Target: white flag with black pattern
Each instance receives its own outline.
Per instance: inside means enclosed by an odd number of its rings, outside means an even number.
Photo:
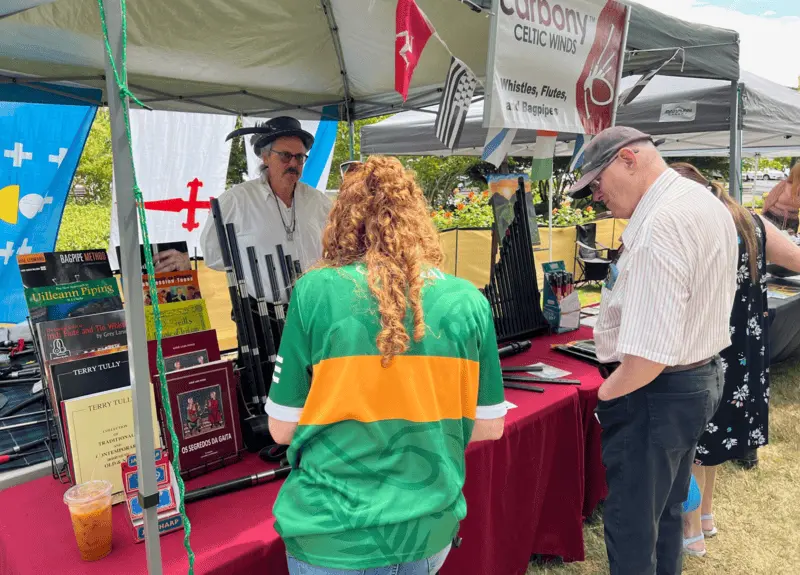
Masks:
[[[649,83],[664,67],[675,59],[679,54],[683,54],[685,62],[685,50],[682,48],[678,48],[673,55],[651,70],[640,77],[636,84],[625,91],[619,97],[618,106],[625,106],[631,103],[644,89]]]
[[[455,148],[458,144],[477,83],[477,78],[469,68],[459,59],[452,57],[450,66],[444,86],[435,124],[435,132],[438,139],[449,149]]]

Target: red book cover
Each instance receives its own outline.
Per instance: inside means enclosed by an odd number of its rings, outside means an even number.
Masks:
[[[223,360],[200,366],[184,369],[167,374],[168,399],[162,397],[162,401],[170,400],[174,428],[180,444],[179,454],[172,446],[170,435],[166,439],[174,458],[177,454],[181,475],[199,474],[213,469],[237,458],[244,447],[241,437],[235,381],[231,362]]]
[[[213,329],[194,333],[162,338],[162,353],[165,360],[165,369],[167,373],[177,370],[220,360],[220,352],[216,333]],[[151,339],[148,343],[148,355],[151,378],[156,379],[158,375],[156,341]]]

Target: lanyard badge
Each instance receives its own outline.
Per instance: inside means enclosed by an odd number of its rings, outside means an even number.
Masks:
[[[608,290],[613,290],[613,288],[619,275],[619,270],[616,263],[611,263],[608,269],[607,275],[604,283],[604,287]]]

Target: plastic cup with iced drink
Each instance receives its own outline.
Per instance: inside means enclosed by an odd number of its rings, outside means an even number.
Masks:
[[[64,494],[64,501],[68,506],[79,551],[82,559],[86,561],[95,561],[107,556],[112,550],[112,484],[105,480],[92,480],[72,487]]]

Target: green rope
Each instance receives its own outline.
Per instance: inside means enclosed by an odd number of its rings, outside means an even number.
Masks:
[[[129,114],[129,99],[141,106],[145,107],[130,91],[127,86],[127,37],[126,4],[125,0],[120,0],[122,36],[121,70],[117,69],[110,44],[103,0],[98,0],[99,9],[105,46],[116,84],[119,88],[128,145],[132,149],[132,141]],[[151,250],[145,248],[144,252],[149,291],[151,296],[156,337],[157,363],[162,398],[169,398],[167,387],[163,354],[161,346],[162,334],[162,326],[156,288],[153,260]],[[195,556],[190,544],[191,525],[185,510],[185,486],[180,474],[179,459],[173,458],[178,470],[176,477],[180,494],[179,510],[184,523],[184,545],[187,551],[189,566],[189,575],[193,575]],[[138,213],[143,245],[150,246],[143,196],[138,184],[133,156],[131,152],[131,167],[133,182],[133,193]],[[170,402],[167,400],[162,402],[165,412],[174,454],[180,453],[180,444],[172,422],[172,411]]]

